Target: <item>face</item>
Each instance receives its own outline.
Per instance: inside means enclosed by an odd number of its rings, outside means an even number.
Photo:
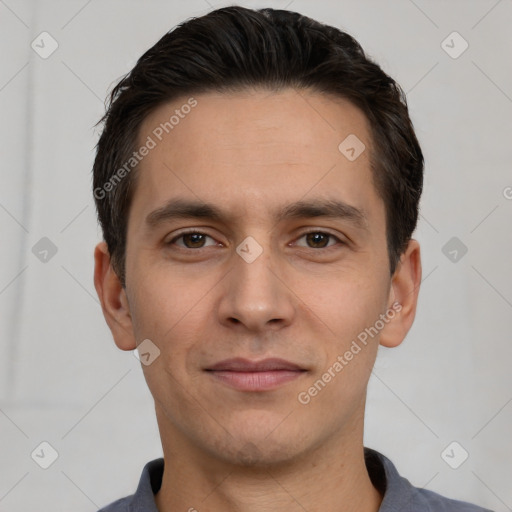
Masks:
[[[370,164],[371,137],[365,116],[348,101],[311,92],[288,89],[281,92],[257,91],[223,94],[210,93],[194,96],[194,108],[182,108],[193,101],[186,97],[159,108],[144,121],[139,136],[140,146],[152,139],[152,147],[139,165],[137,183],[129,213],[126,254],[126,290],[120,289],[120,306],[113,333],[118,347],[129,350],[146,340],[152,362],[142,368],[155,402],[162,442],[227,461],[241,463],[276,462],[294,459],[322,446],[330,446],[361,431],[366,389],[380,339],[386,339],[390,346],[401,341],[408,327],[392,305],[402,292],[398,276],[394,282],[389,275],[384,204],[373,186]],[[161,128],[178,109],[181,114],[168,133]],[[352,133],[351,144],[339,146]]]

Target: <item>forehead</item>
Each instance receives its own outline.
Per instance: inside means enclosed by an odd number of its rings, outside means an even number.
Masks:
[[[195,157],[201,157],[201,147],[197,147],[198,151],[190,154],[180,151],[180,142],[192,143],[191,136],[196,145],[205,144],[204,149],[210,149],[214,145],[216,158],[221,158],[223,152],[229,152],[230,157],[243,157],[252,151],[251,145],[263,145],[268,149],[255,164],[262,162],[267,164],[279,160],[279,156],[301,163],[317,159],[321,155],[336,159],[340,156],[338,145],[348,134],[355,134],[369,146],[370,140],[366,117],[358,108],[346,99],[309,90],[297,90],[289,88],[276,92],[259,89],[244,90],[236,93],[208,93],[189,97],[185,96],[163,105],[154,110],[143,122],[139,134],[139,141],[143,143],[145,136],[151,134],[157,143],[169,143],[168,149],[176,159],[189,161]],[[297,148],[308,151],[297,152]],[[230,164],[237,165],[230,160]]]
[[[312,195],[316,197],[337,198],[362,209],[373,208],[372,203],[379,200],[373,186],[369,155],[371,148],[370,132],[366,117],[358,108],[345,99],[303,90],[286,89],[278,92],[263,90],[248,90],[235,93],[209,93],[179,98],[156,109],[142,123],[138,137],[140,147],[150,140],[152,148],[137,167],[139,175],[130,213],[135,212],[137,220],[173,197],[186,197],[224,205],[224,209],[240,216],[250,213],[254,217]],[[366,147],[355,160],[342,152],[347,146],[357,152]]]

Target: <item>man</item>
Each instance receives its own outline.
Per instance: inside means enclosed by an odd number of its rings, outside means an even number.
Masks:
[[[416,488],[399,475],[389,459],[363,445],[363,422],[367,386],[379,344],[390,348],[401,344],[414,320],[421,277],[420,247],[411,237],[416,225],[423,178],[423,158],[400,87],[367,57],[351,36],[293,12],[268,9],[256,11],[234,6],[217,10],[178,26],[142,56],[132,71],[113,89],[94,165],[94,196],[105,239],[95,249],[95,284],[106,320],[120,350],[138,349],[146,380],[154,399],[164,458],[146,464],[136,493],[101,509],[106,511],[345,511],[483,511],[479,507]]]

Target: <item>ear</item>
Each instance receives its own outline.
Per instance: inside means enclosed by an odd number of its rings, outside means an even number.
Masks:
[[[131,315],[125,289],[123,288],[117,275],[112,268],[110,256],[106,242],[101,242],[95,247],[94,257],[95,261],[94,282],[97,293],[100,300],[103,313],[106,321],[112,333],[115,342],[118,347],[123,350],[132,350],[136,348],[136,344],[134,335]]]
[[[395,311],[395,315],[386,325],[380,334],[380,344],[386,347],[396,347],[402,342],[413,323],[415,316],[422,272],[421,264],[420,249],[419,243],[415,240],[411,238],[406,250],[402,255],[392,278],[388,303],[388,311]]]

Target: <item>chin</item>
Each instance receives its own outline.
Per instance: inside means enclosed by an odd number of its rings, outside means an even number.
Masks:
[[[250,468],[268,468],[274,466],[278,466],[292,462],[298,455],[292,447],[274,442],[263,441],[255,443],[251,441],[246,441],[240,440],[237,447],[231,443],[222,454],[217,454],[218,457],[222,457],[227,462],[234,465]]]
[[[281,415],[266,415],[260,411],[256,415],[246,415],[243,422],[232,422],[227,430],[232,434],[223,437],[223,439],[215,443],[215,457],[224,459],[227,463],[249,467],[263,467],[274,466],[288,463],[299,457],[307,450],[307,439],[305,435],[306,429],[296,421],[286,419]]]

